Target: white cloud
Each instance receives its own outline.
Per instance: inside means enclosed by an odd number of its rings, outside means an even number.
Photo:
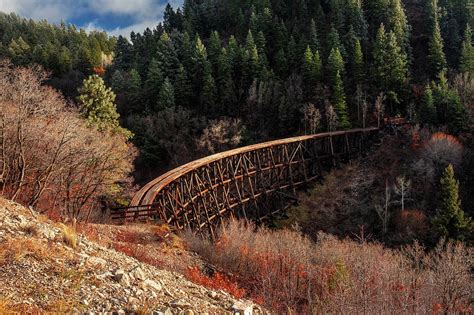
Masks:
[[[0,1],[0,11],[2,11],[8,13],[14,12],[18,12],[19,8],[19,2],[16,0],[4,0]]]
[[[160,21],[161,20],[150,20],[128,26],[114,29],[113,30],[109,30],[107,31],[109,35],[116,36],[122,35],[123,37],[130,38],[130,34],[133,30],[136,34],[137,33],[143,32],[146,28],[148,28],[152,29],[156,27]]]
[[[15,13],[21,16],[38,20],[46,19],[53,24],[70,18],[74,15],[83,13],[86,8],[85,0],[30,0],[0,0],[0,11],[8,13]]]
[[[159,0],[0,0],[0,11],[8,13],[13,12],[25,17],[37,20],[47,19],[49,22],[56,23],[82,14],[87,15],[87,12],[92,12],[106,18],[108,14],[123,15],[131,17],[133,21],[131,25],[116,28],[107,30],[111,34],[116,36],[121,35],[128,37],[131,31],[142,32],[148,27],[153,28],[163,20],[163,13],[167,3],[170,3],[175,9],[183,4],[183,0],[173,0],[163,3]],[[99,25],[99,21],[95,20],[79,26],[84,28],[88,31],[97,30],[104,30]]]
[[[134,19],[137,23],[130,25],[107,30],[110,35],[117,36],[121,35],[128,38],[131,32],[139,33],[143,32],[146,28],[154,29],[163,20],[163,13],[168,3],[169,3],[176,9],[181,6],[182,6],[183,0],[174,0],[159,4],[159,1],[153,0],[134,0],[134,2],[118,0],[97,0],[93,5],[93,7],[102,7],[102,12],[107,12],[117,14],[122,14],[133,15]],[[96,30],[104,30],[100,28],[96,28]]]
[[[97,26],[97,21],[92,21],[80,27],[83,28],[86,32],[90,33],[92,31],[104,31],[104,29],[98,25]]]
[[[94,1],[91,1],[90,6],[91,9],[96,10],[96,12],[107,13],[122,14],[133,15],[146,16],[153,15],[157,5],[160,6],[159,2],[155,0],[132,0],[134,1],[126,0],[98,0]]]

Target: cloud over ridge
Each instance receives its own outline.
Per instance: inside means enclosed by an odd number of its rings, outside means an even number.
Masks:
[[[148,27],[152,28],[163,20],[163,12],[168,2],[175,8],[182,6],[183,0],[162,1],[160,0],[0,0],[0,11],[7,13],[13,12],[21,16],[37,20],[41,20],[45,19],[52,23],[57,23],[63,20],[73,23],[89,31],[94,30],[106,30],[112,35],[122,35],[128,37],[131,31],[141,32]],[[121,19],[125,22],[110,26],[108,21],[112,18],[116,21]]]

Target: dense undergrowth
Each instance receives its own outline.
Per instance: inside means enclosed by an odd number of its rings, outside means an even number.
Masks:
[[[441,236],[433,224],[434,219],[441,209],[441,193],[444,187],[440,182],[443,172],[449,165],[453,165],[455,177],[459,180],[459,189],[460,207],[465,213],[466,218],[473,215],[469,179],[472,148],[466,140],[441,132],[414,126],[399,128],[395,134],[386,134],[380,146],[372,148],[367,155],[331,171],[325,177],[323,182],[317,183],[306,192],[300,192],[298,205],[292,208],[284,215],[273,222],[278,227],[291,227],[296,224],[300,226],[303,232],[315,239],[319,231],[343,237],[354,237],[363,230],[367,238],[382,242],[386,245],[395,247],[411,243],[416,240],[430,247],[435,246]],[[468,242],[472,242],[472,228],[471,235],[458,238]]]
[[[376,242],[372,243],[362,239],[358,242],[346,239],[342,240],[326,234],[319,234],[316,243],[299,232],[286,229],[280,230],[272,230],[265,228],[257,228],[252,224],[233,220],[219,229],[216,243],[187,232],[184,236],[190,249],[198,253],[210,263],[232,275],[239,287],[244,288],[247,295],[277,313],[292,311],[299,313],[362,313],[379,314],[397,311],[415,313],[468,313],[473,311],[472,298],[474,287],[470,271],[473,265],[473,250],[461,243],[440,241],[432,251],[426,251],[419,243],[396,250],[388,249]],[[212,281],[206,285],[213,286]]]

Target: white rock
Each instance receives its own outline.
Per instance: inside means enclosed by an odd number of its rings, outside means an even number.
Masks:
[[[124,270],[118,269],[115,273],[113,277],[115,281],[119,282],[121,285],[126,287],[130,286],[130,280],[128,275],[126,274]]]
[[[136,311],[138,308],[137,303],[138,305],[139,301],[137,298],[133,297],[129,297],[128,300],[128,304],[129,304],[132,306],[130,307],[132,311]]]
[[[111,277],[112,279],[113,275],[112,273],[107,271],[108,272],[103,273],[99,275],[96,275],[97,280],[98,279],[102,279],[101,280]]]
[[[138,280],[144,280],[146,279],[146,275],[144,273],[141,268],[137,267],[139,268],[136,268],[133,272],[133,276]]]
[[[173,315],[173,313],[171,309],[169,308],[165,308],[167,309],[157,310],[152,313],[154,315]]]
[[[253,313],[253,304],[249,303],[246,303],[238,301],[234,303],[234,304],[232,307],[232,312],[233,310],[234,314],[247,315],[252,315]]]
[[[192,306],[187,302],[186,301],[181,299],[177,299],[170,302],[170,305],[173,307],[177,307],[184,308]]]
[[[98,257],[90,256],[85,264],[91,267],[101,268],[101,269],[105,268],[107,264],[106,260],[103,259]]]
[[[143,280],[143,284],[148,287],[152,288],[157,291],[161,291],[162,289],[162,285],[154,280],[148,279],[144,281]]]
[[[43,235],[43,237],[49,240],[54,240],[56,237],[56,235],[54,231],[46,228],[47,229],[42,229],[42,231],[41,231]]]

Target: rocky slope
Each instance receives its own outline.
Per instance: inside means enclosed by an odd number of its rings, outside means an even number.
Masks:
[[[229,313],[261,313],[250,301],[237,300],[225,292],[206,289],[187,280],[180,274],[162,270],[138,261],[126,255],[93,242],[80,235],[77,235],[64,225],[56,224],[30,210],[12,202],[0,198],[0,284],[0,313],[11,311],[23,311],[27,312],[40,311],[71,312],[135,312],[160,314]]]

